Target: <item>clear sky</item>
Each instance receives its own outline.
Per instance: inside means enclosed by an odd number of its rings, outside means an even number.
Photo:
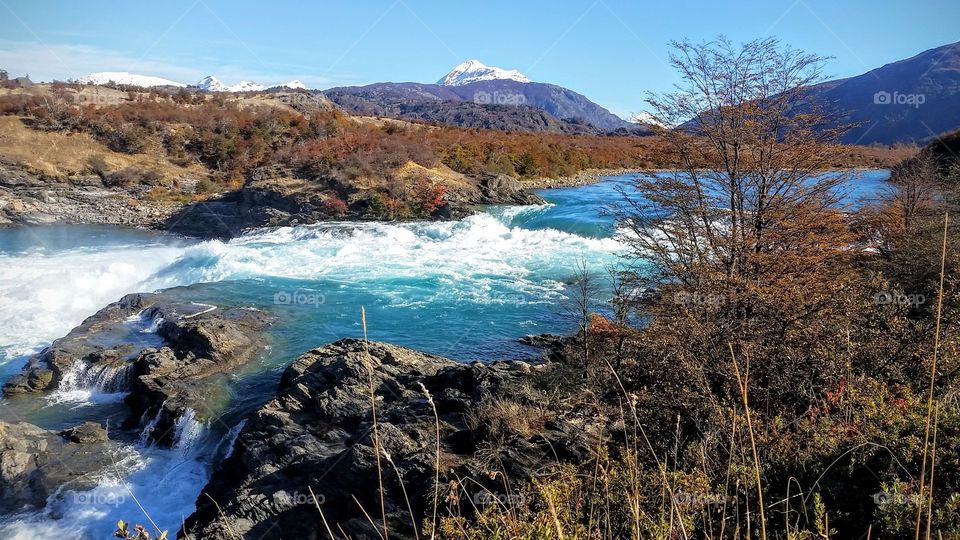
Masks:
[[[224,0],[104,1],[0,0],[0,66],[17,75],[28,72],[36,80],[76,78],[93,71],[127,71],[192,83],[211,73],[230,85],[243,79],[270,84],[298,78],[314,88],[388,81],[434,82],[457,64],[472,57],[490,65],[519,70],[535,81],[555,83],[573,89],[622,116],[642,110],[645,91],[668,90],[676,78],[666,64],[669,40],[687,38],[697,41],[724,34],[737,41],[772,35],[797,48],[836,58],[827,65],[830,76],[848,77],[939,45],[960,41],[960,0],[778,0],[756,1],[664,0],[656,2],[616,0],[551,1],[449,0],[260,1]]]

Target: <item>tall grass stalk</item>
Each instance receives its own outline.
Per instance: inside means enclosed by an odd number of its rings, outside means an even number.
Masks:
[[[621,379],[609,360],[604,357],[604,362],[614,377],[624,398],[629,406],[634,423],[633,450],[637,462],[634,466],[639,467],[638,439],[636,432],[641,434],[650,453],[656,463],[660,473],[663,486],[667,491],[669,498],[671,519],[675,511],[679,516],[680,510],[676,508],[676,495],[667,476],[666,464],[661,462],[640,422],[636,410],[636,404],[627,391]],[[638,501],[640,491],[638,483],[639,474],[638,472],[634,474],[634,493]],[[688,535],[681,516],[680,523],[682,538],[687,539]],[[637,521],[634,526],[637,537],[639,538],[639,522]],[[626,425],[626,417],[623,421]]]
[[[319,502],[312,489],[312,487],[308,485],[308,490],[318,511],[320,515],[325,528],[326,529],[331,540],[336,540],[321,508]]]
[[[750,437],[751,447],[754,460],[754,467],[758,499],[758,507],[760,516],[761,534],[761,539],[766,540],[765,517],[761,475],[758,455],[748,400],[748,391],[749,365],[742,377],[731,342],[728,344],[742,399],[745,410],[745,417]]]
[[[431,529],[431,540],[435,538],[437,519],[439,491],[440,455],[440,428],[439,419],[436,406],[429,391],[422,382],[419,385],[427,400],[431,407],[435,419],[436,437],[435,470],[433,511]]]
[[[934,484],[934,478],[936,459],[937,438],[938,432],[939,404],[936,404],[934,412],[933,435],[931,449],[931,462],[929,482],[929,494],[927,502],[927,517],[926,540],[931,539],[932,517],[932,508]]]
[[[925,434],[919,491],[922,500],[918,505],[915,524],[915,540],[919,540],[921,520],[923,509],[922,499],[924,492],[931,424],[934,400],[934,393],[939,346],[942,308],[944,291],[945,262],[949,216],[946,212],[944,218],[938,298],[935,329],[934,346],[930,371],[930,375]]]
[[[382,470],[380,456],[380,444],[376,408],[376,402],[373,378],[373,372],[372,359],[370,356],[368,346],[367,327],[365,315],[365,308],[361,305],[361,318],[363,331],[364,341],[365,364],[368,372],[369,392],[371,407],[373,434],[373,444],[376,461],[383,529],[383,536],[385,540],[389,540],[389,536],[385,506],[385,495],[382,476]]]

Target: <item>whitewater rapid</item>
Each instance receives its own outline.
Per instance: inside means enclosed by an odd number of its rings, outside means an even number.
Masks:
[[[596,273],[615,260],[622,246],[611,238],[583,236],[547,227],[531,229],[513,225],[522,218],[547,213],[552,206],[505,208],[450,222],[372,223],[338,222],[255,231],[229,241],[212,240],[197,242],[166,238],[138,244],[63,247],[4,252],[0,236],[0,363],[9,363],[5,371],[9,377],[28,355],[66,333],[86,317],[126,293],[151,291],[178,286],[236,282],[251,290],[264,283],[296,283],[298,290],[313,291],[335,309],[345,306],[355,309],[360,294],[397,314],[397,327],[416,310],[431,310],[471,317],[501,309],[508,314],[522,307],[554,304],[562,300],[574,267],[581,259]],[[74,492],[66,489],[52,497],[44,511],[0,519],[0,537],[24,540],[65,536],[73,538],[110,538],[117,519],[146,523],[141,504],[160,528],[177,531],[209,476],[214,457],[229,453],[239,428],[221,429],[191,414],[178,420],[175,447],[161,450],[139,442],[124,446],[115,470],[107,471],[94,491]],[[48,398],[51,406],[69,401],[73,407],[93,406],[124,397],[111,386],[119,374],[71,372],[68,387]],[[250,302],[269,309],[277,300],[268,296],[276,288],[269,288]],[[489,321],[475,321],[481,333]]]

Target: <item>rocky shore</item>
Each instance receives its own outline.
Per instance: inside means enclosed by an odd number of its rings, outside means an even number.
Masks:
[[[332,213],[325,203],[333,192],[345,198],[363,191],[351,182],[338,177],[306,179],[290,168],[281,166],[262,167],[251,172],[241,188],[191,202],[161,202],[152,198],[147,185],[107,186],[98,175],[82,175],[68,179],[44,177],[26,170],[11,162],[0,161],[0,226],[60,223],[125,225],[166,230],[191,237],[228,239],[253,228],[305,224],[334,219],[358,220],[377,219],[370,211],[368,199],[360,198],[342,213]],[[540,197],[527,191],[529,187],[506,175],[480,174],[473,176],[457,175],[446,191],[446,203],[433,215],[437,219],[457,219],[470,214],[477,204],[537,204],[543,202]]]
[[[43,177],[27,171],[13,163],[0,160],[0,226],[31,225],[56,223],[79,224],[106,224],[158,228],[183,206],[151,202],[147,196],[149,187],[116,188],[106,187],[97,175],[83,175],[68,179]]]
[[[603,177],[636,173],[641,172],[636,169],[589,169],[577,173],[573,175],[554,178],[541,178],[526,180],[522,181],[523,186],[528,189],[545,189],[575,187],[593,184],[602,181]]]
[[[550,391],[550,365],[515,361],[467,364],[384,343],[345,339],[303,353],[283,372],[274,397],[248,417],[215,469],[179,536],[193,538],[326,538],[326,526],[355,539],[379,538],[378,527],[367,515],[380,515],[380,480],[389,535],[401,540],[434,527],[433,510],[467,516],[500,499],[518,496],[516,487],[557,465],[584,461],[598,440],[609,437],[609,427],[582,410],[559,407]],[[0,514],[42,508],[58,488],[77,495],[98,485],[110,465],[122,459],[130,441],[174,447],[181,422],[214,407],[206,401],[223,379],[217,376],[234,371],[265,348],[264,331],[274,317],[255,309],[192,303],[171,292],[128,295],[102,309],[33,358],[4,387],[4,394],[30,400],[57,389],[88,388],[127,393],[128,421],[108,431],[98,423],[89,421],[56,433],[25,423],[0,423]],[[552,357],[563,347],[563,339],[537,335],[526,341]]]
[[[77,491],[94,487],[98,483],[97,474],[121,458],[119,445],[109,440],[105,428],[94,422],[87,422],[59,433],[46,430],[25,422],[13,423],[0,422],[0,513],[5,514],[21,510],[44,507],[49,497],[62,489],[68,489]]]

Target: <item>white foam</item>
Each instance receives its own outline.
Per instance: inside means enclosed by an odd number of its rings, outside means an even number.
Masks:
[[[263,277],[279,277],[301,279],[325,279],[363,285],[370,292],[384,296],[389,303],[399,305],[434,301],[491,303],[503,302],[503,295],[522,295],[540,302],[555,298],[563,284],[550,279],[567,273],[581,256],[595,269],[600,270],[623,247],[616,240],[588,238],[552,229],[532,230],[510,227],[490,214],[478,214],[456,222],[424,222],[397,224],[375,223],[332,223],[282,228],[249,234],[229,242],[209,241],[189,247],[176,265],[192,282]],[[410,297],[404,294],[403,280],[436,280],[440,284],[434,297]]]
[[[169,530],[168,537],[175,537],[183,519],[194,511],[196,498],[209,477],[209,468],[202,463],[207,457],[199,454],[186,454],[174,449],[137,449],[129,446],[123,448],[116,467],[111,466],[99,479],[98,485],[92,490],[74,491],[66,487],[50,498],[44,511],[20,515],[0,526],[0,538],[12,538],[20,540],[45,540],[51,538],[107,539],[112,537],[117,520],[143,524],[156,536],[151,520],[162,530]],[[149,519],[144,515],[140,505],[149,513]]]
[[[192,409],[187,409],[183,414],[179,416],[175,422],[174,442],[173,447],[182,452],[189,452],[197,443],[206,431],[206,425],[200,422],[196,417],[196,412]]]
[[[88,316],[127,293],[146,291],[181,284],[172,276],[156,280],[150,278],[153,274],[173,262],[182,252],[182,248],[153,246],[140,249],[122,248],[110,248],[102,251],[74,250],[49,253],[45,252],[11,255],[0,255],[0,346],[5,350],[8,358],[36,351],[38,347],[64,335]]]

